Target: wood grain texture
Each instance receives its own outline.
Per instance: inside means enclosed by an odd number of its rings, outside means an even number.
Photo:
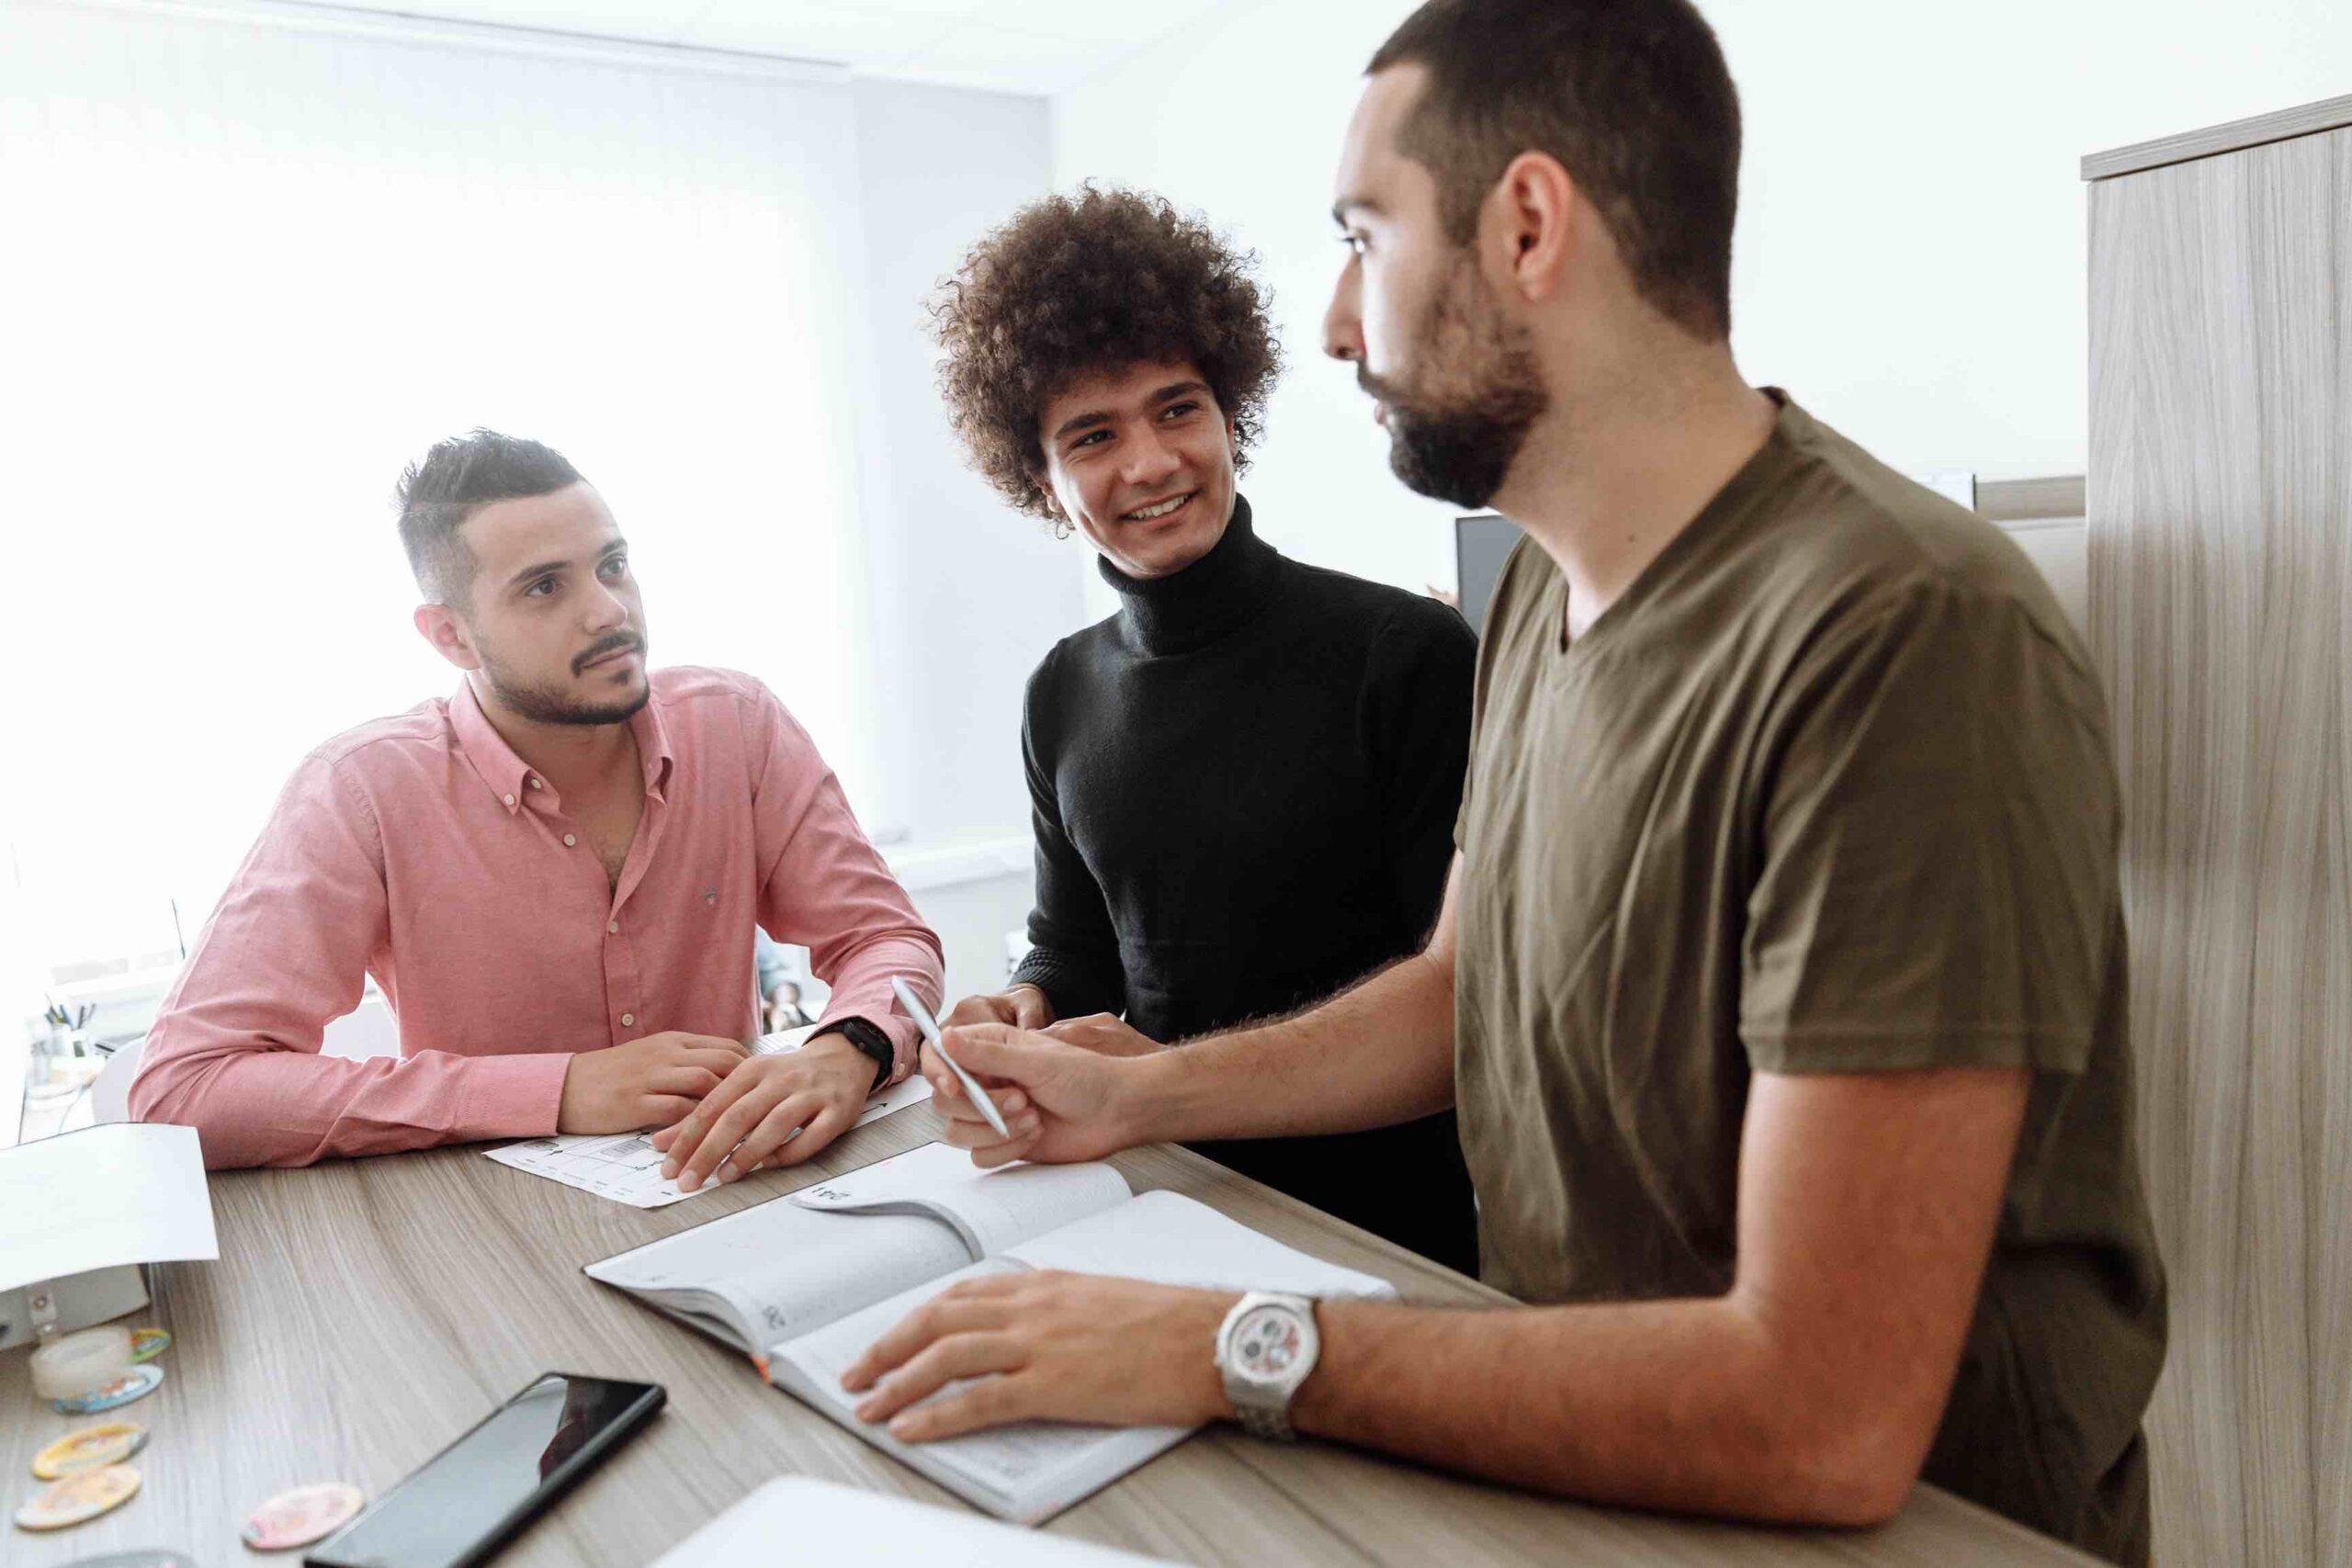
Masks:
[[[1996,523],[2081,518],[2086,515],[2086,478],[2081,474],[2003,480],[1979,480],[1975,486],[1976,510],[1984,518]]]
[[[2150,1420],[2159,1561],[2278,1568],[2352,1562],[2352,130],[2338,130],[2109,179],[2092,186],[2089,559],[2093,649],[2111,694],[2127,818],[2123,878],[2132,940],[2132,1021],[2145,1168],[2172,1290],[2172,1353]]]
[[[763,1383],[741,1357],[581,1276],[582,1264],[918,1145],[936,1134],[935,1113],[920,1106],[853,1132],[802,1171],[772,1173],[665,1210],[636,1211],[491,1162],[475,1147],[215,1177],[212,1189],[222,1256],[217,1264],[159,1266],[153,1318],[174,1331],[163,1388],[123,1412],[151,1427],[141,1493],[111,1516],[52,1536],[9,1533],[3,1556],[11,1568],[46,1568],[101,1551],[165,1544],[209,1568],[264,1562],[236,1540],[244,1514],[273,1492],[304,1482],[345,1478],[376,1496],[539,1371],[556,1370],[658,1381],[671,1391],[666,1413],[507,1550],[501,1567],[639,1568],[771,1476],[799,1472],[961,1507],[963,1504]],[[1893,1526],[1865,1534],[1756,1529],[1593,1509],[1464,1481],[1323,1444],[1270,1445],[1220,1427],[1202,1434],[1054,1521],[1049,1529],[1194,1564],[1444,1564],[1449,1568],[1568,1562],[1914,1568],[2085,1563],[2089,1558],[1925,1486]],[[1389,1278],[1408,1300],[1430,1304],[1505,1305],[1497,1293],[1180,1149],[1134,1150],[1114,1161],[1136,1189],[1175,1189],[1326,1259]],[[0,1470],[23,1479],[37,1449],[80,1424],[31,1401],[24,1355],[0,1356]]]
[[[2081,177],[2086,181],[2097,181],[2232,152],[2352,126],[2352,96],[2345,96],[2087,155],[2081,162]]]

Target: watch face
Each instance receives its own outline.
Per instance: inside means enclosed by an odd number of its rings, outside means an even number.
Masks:
[[[1279,1382],[1292,1371],[1305,1350],[1300,1323],[1291,1309],[1269,1303],[1255,1308],[1241,1320],[1233,1337],[1236,1367],[1250,1381],[1269,1383]]]

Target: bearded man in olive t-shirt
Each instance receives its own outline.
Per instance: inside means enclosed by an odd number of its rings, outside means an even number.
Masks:
[[[1920,1477],[2121,1564],[2149,1558],[2143,1412],[2164,1356],[2165,1295],[2132,1137],[2116,785],[2099,683],[2042,582],[1999,532],[1892,472],[1779,393],[1747,386],[1728,350],[1729,260],[1739,148],[1737,100],[1713,35],[1687,0],[1434,0],[1376,54],[1343,154],[1335,214],[1354,251],[1326,321],[1327,345],[1378,400],[1397,474],[1418,491],[1503,512],[1527,534],[1497,587],[1481,652],[1469,773],[1446,908],[1427,948],[1316,1010],[1161,1054],[1110,1058],[998,1025],[951,1031],[947,1052],[996,1086],[1011,1133],[995,1134],[926,1052],[949,1136],[981,1162],[1082,1159],[1152,1139],[1338,1132],[1454,1106],[1479,1202],[1483,1276],[1534,1305],[1460,1313],[1029,1273],[957,1286],[882,1338],[845,1380],[903,1441],[1023,1418],[1181,1424],[1229,1416],[1272,1436],[1305,1430],[1503,1481],[1608,1503],[1753,1519],[1851,1526],[1890,1518]]]

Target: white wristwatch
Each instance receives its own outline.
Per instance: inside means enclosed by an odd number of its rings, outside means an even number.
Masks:
[[[1288,1416],[1292,1398],[1316,1366],[1320,1345],[1312,1299],[1295,1295],[1250,1292],[1243,1296],[1226,1315],[1216,1337],[1216,1358],[1225,1391],[1242,1426],[1255,1437],[1291,1441],[1295,1437]]]

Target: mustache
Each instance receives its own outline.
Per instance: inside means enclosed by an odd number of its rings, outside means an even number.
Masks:
[[[1381,401],[1394,405],[1396,400],[1395,385],[1385,378],[1375,376],[1360,361],[1356,369],[1356,378],[1361,390]]]
[[[599,639],[573,660],[572,669],[575,675],[582,673],[589,663],[616,652],[623,650],[642,650],[644,638],[635,632],[620,632]]]

